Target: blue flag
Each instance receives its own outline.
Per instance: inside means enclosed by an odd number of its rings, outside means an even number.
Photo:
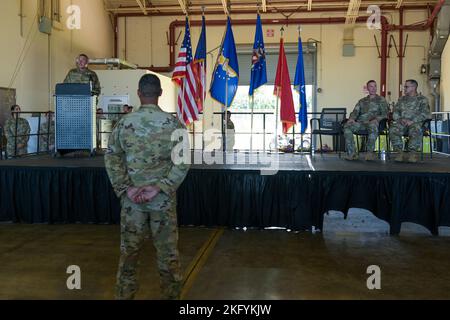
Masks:
[[[228,16],[226,31],[218,58],[214,70],[210,91],[212,98],[220,103],[229,107],[233,100],[238,88],[239,70],[236,48],[233,33],[231,27],[231,21]]]
[[[295,90],[299,93],[300,98],[300,102],[299,121],[301,124],[301,133],[304,134],[308,126],[307,113],[306,91],[305,88],[306,83],[305,78],[304,65],[302,45],[301,37],[299,37],[298,48],[298,57],[294,82],[294,86]]]
[[[194,74],[195,80],[195,86],[196,88],[194,98],[196,100],[198,109],[200,112],[203,111],[204,106],[204,102],[206,98],[206,54],[207,56],[206,47],[206,30],[205,15],[202,18],[202,28],[201,33],[197,47],[194,60],[193,68],[192,70]]]
[[[253,50],[250,86],[249,91],[249,95],[252,96],[255,90],[259,87],[267,83],[266,60],[262,27],[260,16],[258,13],[257,18],[256,30]]]
[[[200,37],[197,46],[194,60],[199,61],[201,60],[206,61],[206,31],[205,20],[205,16],[202,16],[202,28]]]

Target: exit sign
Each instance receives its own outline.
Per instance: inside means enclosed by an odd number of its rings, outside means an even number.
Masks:
[[[274,37],[274,29],[267,29],[266,34],[267,37]]]

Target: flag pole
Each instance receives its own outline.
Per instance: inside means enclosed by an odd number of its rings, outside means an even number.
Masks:
[[[202,132],[204,132],[205,124],[205,107],[206,87],[206,72],[207,58],[207,54],[205,53],[205,55],[204,66],[202,66],[202,76],[204,75],[204,79],[205,81],[203,83],[203,76],[202,78],[201,76],[202,86],[201,100],[202,102],[202,114],[203,112],[202,121]],[[205,15],[205,6],[201,6],[202,14],[202,19]],[[202,134],[202,151],[204,151],[204,138],[204,134]],[[205,52],[208,50],[205,47]],[[195,136],[194,139],[195,141]],[[204,70],[204,74],[203,73]]]
[[[186,127],[187,127],[186,120],[185,122],[184,116],[185,110],[184,112],[185,104],[186,102],[184,98],[185,94],[186,82],[186,74],[183,78],[183,86],[181,102],[182,104],[182,109],[181,113],[183,125]],[[186,14],[186,18],[189,26],[189,18],[187,12]],[[184,67],[187,68],[187,66]]]
[[[254,152],[253,151],[253,135],[254,117],[254,92],[253,95],[251,97],[251,131],[250,148],[250,153]]]
[[[275,152],[277,152],[278,146],[278,137],[277,133],[278,131],[278,123],[279,105],[279,96],[280,90],[281,89],[277,88],[276,109],[275,124]]]
[[[228,135],[227,128],[227,123],[228,103],[228,61],[226,61],[225,64],[225,73],[226,71],[225,78],[225,107],[223,124],[224,128],[224,132],[223,151],[226,152],[227,152],[227,139]],[[227,22],[227,29],[228,27],[228,20]],[[229,18],[229,15],[227,15],[227,18]]]
[[[250,146],[250,153],[254,152],[253,151],[253,137],[254,119],[254,92],[255,90],[253,88],[253,93],[251,97],[251,129]],[[257,9],[257,13],[259,16],[260,12],[260,5],[258,2]]]
[[[302,123],[300,123],[301,129],[300,128],[301,137],[301,141],[300,146],[301,154],[304,150],[303,149],[303,140],[304,142],[303,135],[303,130]],[[300,86],[298,93],[299,93],[299,113],[301,113],[302,106],[301,101],[301,97],[302,91]],[[301,31],[301,25],[298,25],[298,40],[300,43]],[[303,49],[299,47],[299,50],[301,50]],[[300,55],[300,51],[298,54]],[[294,144],[293,149],[295,146]]]
[[[203,82],[202,85],[202,95],[201,97],[203,113],[204,111],[205,102],[206,92],[206,67],[207,63],[206,58],[207,60],[207,54],[205,54],[204,66],[202,66],[203,71],[204,69],[204,74],[201,74],[204,76],[204,80],[202,77],[201,81]],[[205,6],[202,6],[202,18],[206,17],[205,16]],[[205,53],[207,50],[205,46],[205,48]],[[205,80],[204,82],[202,81]]]
[[[278,153],[278,128],[279,108],[279,102],[280,88],[277,88],[276,110],[275,125],[275,152]],[[283,39],[284,26],[283,28],[282,26],[280,30],[281,34],[281,39]],[[282,77],[280,82],[281,86],[283,84]],[[283,65],[281,65],[281,70],[283,70]],[[284,72],[281,72],[281,78]],[[283,63],[283,59],[281,59],[281,63]]]
[[[225,71],[226,69],[225,82],[225,104],[224,119],[223,123],[224,127],[224,138],[223,147],[225,153],[227,150],[227,139],[228,135],[227,130],[227,126],[228,100],[228,62],[226,62],[226,66]]]

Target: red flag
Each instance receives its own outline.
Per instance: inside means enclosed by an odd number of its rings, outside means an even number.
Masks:
[[[288,132],[289,128],[296,124],[296,120],[295,111],[292,92],[291,84],[287,62],[284,47],[284,42],[282,37],[280,41],[279,57],[276,75],[275,84],[274,95],[280,98],[280,118],[282,123],[283,129],[283,133],[285,134]]]

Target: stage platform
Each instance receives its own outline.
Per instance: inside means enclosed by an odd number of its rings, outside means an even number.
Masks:
[[[292,230],[310,230],[314,227],[321,230],[323,225],[323,214],[330,210],[347,213],[349,208],[361,208],[369,210],[377,217],[389,223],[391,234],[399,234],[402,222],[413,222],[424,226],[437,235],[439,226],[450,226],[450,157],[435,154],[432,160],[425,154],[423,162],[415,164],[400,164],[393,161],[345,161],[334,154],[314,155],[295,154],[265,155],[262,163],[260,154],[250,160],[249,154],[236,153],[222,157],[219,153],[202,158],[198,153],[191,158],[196,161],[177,193],[179,221],[180,225],[199,226],[214,226],[258,228],[280,227]],[[103,156],[94,157],[69,155],[62,158],[54,158],[50,156],[37,156],[0,161],[0,221],[31,223],[88,223],[115,224],[119,222],[120,204],[111,187],[104,166]],[[210,166],[200,162],[205,161],[210,162],[216,162]]]

